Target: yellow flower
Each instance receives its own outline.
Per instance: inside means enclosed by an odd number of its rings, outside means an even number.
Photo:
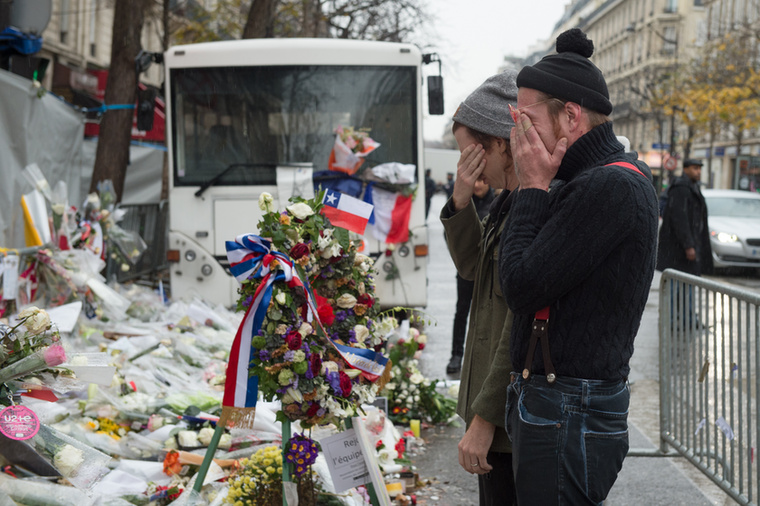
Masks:
[[[276,469],[274,467],[270,466],[269,465],[266,469],[266,472],[271,475],[273,475],[276,473]]]
[[[280,220],[280,224],[285,225],[290,225],[291,221],[289,216],[286,214],[281,214],[279,220]]]

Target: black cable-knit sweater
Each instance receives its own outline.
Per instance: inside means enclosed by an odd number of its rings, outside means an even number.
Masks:
[[[525,363],[533,318],[536,311],[550,305],[549,338],[552,361],[558,375],[590,379],[616,380],[628,377],[634,341],[647,299],[655,267],[658,218],[657,200],[649,168],[632,154],[626,154],[614,134],[611,123],[605,123],[586,134],[568,148],[556,178],[567,182],[548,192],[538,189],[519,190],[513,203],[505,232],[501,237],[499,268],[501,285],[508,304],[515,314],[511,351],[514,368],[521,372]],[[539,374],[545,373],[539,344],[532,365],[532,372]],[[629,168],[605,165],[617,161],[633,163],[644,175]]]

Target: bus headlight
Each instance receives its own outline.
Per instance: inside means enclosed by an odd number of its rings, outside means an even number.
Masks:
[[[410,253],[411,251],[409,247],[405,244],[398,249],[397,254],[401,257],[407,257]]]
[[[205,276],[209,276],[211,275],[213,271],[212,266],[208,264],[204,264],[201,268],[201,273]]]
[[[187,250],[184,255],[185,259],[189,262],[191,262],[195,260],[197,256],[195,251],[193,250]]]

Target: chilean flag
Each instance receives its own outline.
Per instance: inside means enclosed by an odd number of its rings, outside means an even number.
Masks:
[[[369,222],[372,226],[372,233],[375,238],[388,244],[401,243],[407,242],[409,237],[409,226],[412,204],[412,196],[406,196],[377,188],[374,184],[370,183],[365,193],[364,200],[375,207]]]
[[[330,221],[333,226],[340,227],[357,233],[363,235],[373,210],[373,206],[363,201],[337,191],[328,189],[325,193],[322,203],[324,204],[322,212]]]

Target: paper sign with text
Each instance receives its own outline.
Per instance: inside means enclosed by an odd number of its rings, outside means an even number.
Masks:
[[[347,490],[364,484],[370,481],[370,476],[359,441],[354,429],[350,429],[319,441],[326,459],[336,493],[341,493]]]

